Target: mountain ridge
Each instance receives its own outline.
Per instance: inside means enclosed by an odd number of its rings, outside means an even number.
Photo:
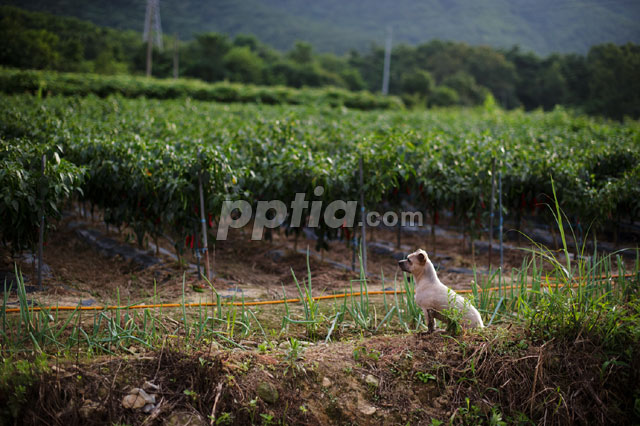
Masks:
[[[617,44],[640,41],[640,2],[624,0],[542,0],[534,3],[526,0],[486,0],[482,2],[467,0],[396,0],[392,5],[382,0],[319,0],[311,3],[294,0],[218,0],[205,2],[194,0],[161,0],[162,29],[168,34],[177,34],[184,39],[191,39],[194,34],[213,31],[234,36],[241,33],[255,35],[262,41],[280,50],[289,50],[297,40],[309,41],[317,51],[343,53],[351,49],[364,51],[374,44],[383,45],[387,26],[393,26],[394,44],[404,43],[414,45],[436,39],[459,41],[474,45],[486,45],[499,48],[509,48],[515,45],[541,55],[553,53],[586,53],[592,45],[610,42]],[[113,0],[106,2],[91,0],[0,0],[0,4],[9,4],[28,9],[89,20],[97,24],[115,28],[142,31],[146,0]]]

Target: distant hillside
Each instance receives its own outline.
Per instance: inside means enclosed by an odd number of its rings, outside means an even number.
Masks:
[[[585,53],[591,45],[609,42],[620,44],[628,42],[640,42],[640,1],[636,0],[400,0],[319,0],[311,1],[289,0],[161,0],[162,26],[167,33],[178,33],[182,39],[189,39],[196,33],[214,31],[235,35],[241,33],[254,34],[262,41],[282,50],[290,49],[296,40],[310,41],[317,50],[341,53],[350,49],[365,50],[373,43],[383,44],[387,25],[393,25],[395,43],[417,44],[433,39],[462,41],[474,45],[485,44],[497,47],[509,47],[517,44],[523,48],[544,55],[554,52],[572,52]],[[29,9],[82,18],[98,24],[123,29],[142,30],[145,11],[145,0],[0,0],[0,4],[10,4]]]

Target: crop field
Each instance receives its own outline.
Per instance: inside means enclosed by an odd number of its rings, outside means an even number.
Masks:
[[[39,94],[0,95],[0,272],[5,283],[0,318],[0,413],[9,423],[40,424],[500,424],[634,423],[640,421],[640,261],[638,244],[640,205],[640,122],[613,122],[558,109],[551,112],[504,111],[489,101],[477,108],[424,110],[376,109],[361,112],[342,105],[266,105],[204,102],[188,98],[162,100],[116,96],[65,97]],[[428,250],[442,281],[473,301],[488,327],[481,330],[461,330],[454,321],[427,335],[422,312],[413,299],[413,279],[399,271],[396,261],[419,247]],[[297,201],[301,193],[309,203],[298,218],[288,209],[275,227],[266,227],[253,239],[257,216],[220,239],[225,203],[242,201],[258,211],[261,202],[278,200],[288,207]],[[424,223],[406,228],[386,223],[368,228],[364,254],[359,223],[361,208],[368,212],[420,212]],[[355,203],[355,223],[309,225],[336,200]],[[47,272],[42,289],[37,286],[36,258],[42,231]],[[206,251],[212,276],[202,277]],[[504,239],[504,253],[497,252],[499,238]],[[209,240],[202,251],[203,228]]]

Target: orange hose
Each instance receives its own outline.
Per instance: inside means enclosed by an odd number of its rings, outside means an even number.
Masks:
[[[121,309],[125,310],[132,309],[171,308],[183,307],[183,305],[178,303],[168,303],[164,304],[139,305],[123,306],[112,305],[106,306],[59,306],[37,307],[30,307],[29,311],[35,312],[44,310],[73,311],[77,310],[86,311],[113,310]],[[319,296],[312,297],[314,301],[343,298],[350,296],[390,294],[403,294],[407,292],[403,290],[390,290],[386,291],[369,291],[365,293],[361,292]],[[225,306],[250,306],[269,305],[289,303],[299,303],[302,299],[297,298],[293,299],[287,299],[267,301],[241,302],[231,302],[221,303]],[[198,307],[206,307],[217,306],[217,303],[212,302],[184,304],[185,308]],[[477,289],[478,292],[516,289],[520,286],[510,286],[508,287],[494,287],[483,289]],[[5,313],[17,313],[21,311],[21,308],[10,308],[5,310]],[[619,277],[619,275],[614,275],[610,277],[599,277],[594,281],[601,281],[615,277]],[[473,289],[454,290],[463,294],[472,293]],[[545,284],[541,283],[540,287],[552,287],[551,283]],[[571,288],[579,287],[580,283],[571,284]],[[623,277],[634,277],[636,274],[627,274]],[[532,288],[532,284],[528,284],[525,288]],[[546,277],[547,281],[553,280],[550,277]]]

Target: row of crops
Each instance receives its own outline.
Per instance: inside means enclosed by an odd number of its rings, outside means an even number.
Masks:
[[[570,114],[559,109],[551,113],[491,110],[387,111],[366,112],[331,108],[203,103],[189,99],[171,100],[126,99],[119,97],[47,98],[19,95],[0,97],[0,230],[3,241],[16,250],[34,244],[40,212],[56,218],[66,197],[72,193],[103,211],[106,222],[118,226],[126,223],[141,238],[169,235],[181,243],[199,221],[198,177],[204,178],[205,209],[214,227],[224,199],[280,200],[289,206],[298,192],[306,193],[306,200],[323,200],[325,208],[331,200],[358,200],[363,190],[367,209],[400,209],[403,200],[427,213],[434,221],[445,208],[473,236],[487,225],[493,172],[501,175],[505,214],[520,215],[536,210],[545,214],[539,205],[548,201],[553,177],[562,207],[573,220],[603,228],[623,219],[634,219],[640,212],[640,126],[637,122],[615,123]],[[321,226],[317,231],[320,246],[339,231]],[[359,185],[359,159],[363,160],[364,186]],[[41,171],[41,157],[44,152],[48,160],[44,175]],[[312,194],[317,185],[325,187],[322,196]]]
[[[281,104],[309,104],[351,108],[363,110],[382,109],[403,109],[403,102],[395,96],[383,96],[364,91],[357,92],[336,88],[324,88],[320,89],[308,88],[297,89],[283,86],[259,86],[219,82],[213,84],[191,79],[161,79],[123,75],[108,76],[104,75],[80,73],[61,73],[50,71],[7,69],[0,67],[0,92],[8,94],[18,94],[27,93],[45,95],[84,96],[91,94],[102,97],[117,95],[131,98],[140,97],[159,99],[171,99],[189,97],[199,100],[226,103],[258,103],[270,105]]]

